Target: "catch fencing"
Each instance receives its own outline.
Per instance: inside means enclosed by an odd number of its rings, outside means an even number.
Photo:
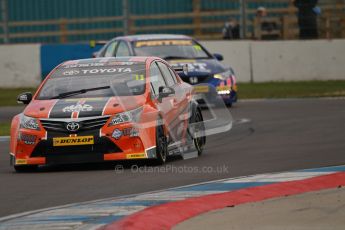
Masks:
[[[260,22],[256,16],[257,8],[261,6],[266,8],[268,12],[268,20],[274,21],[279,27],[269,33],[277,34],[279,39],[294,39],[298,38],[297,10],[292,4],[290,0],[152,0],[1,0],[0,43],[63,43],[96,40],[107,40],[113,37],[128,34],[167,33],[184,34],[193,36],[199,39],[221,39],[224,23],[231,17],[240,25],[242,38],[249,39],[260,39],[266,32],[261,30]],[[345,0],[319,0],[319,6],[321,10],[321,14],[318,19],[320,38],[345,38]]]

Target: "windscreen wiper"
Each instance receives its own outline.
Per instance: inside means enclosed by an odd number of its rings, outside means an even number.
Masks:
[[[210,59],[210,57],[191,57],[175,56],[166,56],[161,58],[167,60],[182,59]]]
[[[166,56],[161,58],[167,60],[178,59],[194,59],[190,57],[176,56]]]
[[[108,89],[111,87],[109,86],[101,86],[103,87],[98,87],[92,88],[82,89],[74,91],[73,91],[62,93],[58,95],[51,98],[49,99],[60,99],[69,97],[74,96],[79,94],[83,94],[90,91],[95,91],[104,89]]]

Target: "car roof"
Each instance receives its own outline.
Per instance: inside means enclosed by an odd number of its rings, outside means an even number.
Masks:
[[[116,37],[116,39],[120,39],[130,41],[134,41],[149,40],[166,39],[192,39],[191,37],[184,35],[166,34],[144,34],[142,35],[133,35]]]

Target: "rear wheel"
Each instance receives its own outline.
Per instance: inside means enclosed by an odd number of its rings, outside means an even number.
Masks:
[[[157,164],[161,165],[165,163],[167,158],[168,153],[167,149],[168,144],[167,142],[167,138],[165,134],[163,125],[159,124],[158,124],[156,128],[156,154],[157,158],[156,160]]]

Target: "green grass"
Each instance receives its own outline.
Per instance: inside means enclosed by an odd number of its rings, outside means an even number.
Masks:
[[[4,88],[0,88],[0,106],[14,106],[19,105],[16,100],[18,95],[21,93],[26,92],[30,92],[34,93],[36,90],[37,89],[29,88],[20,88],[12,89]]]
[[[10,124],[11,126],[10,122],[0,122],[0,136],[6,136],[10,135]]]
[[[257,83],[239,83],[238,88],[239,98],[243,99],[264,98],[295,98],[318,97],[334,97],[345,96],[345,80],[335,81],[311,81],[289,82],[279,82]]]
[[[336,81],[311,81],[289,82],[279,82],[257,83],[238,83],[239,94],[239,98],[243,99],[264,98],[287,98],[291,97],[293,98],[316,97],[328,97],[345,96],[345,80],[340,80]],[[13,106],[18,105],[16,102],[17,95],[23,92],[29,91],[34,93],[35,89],[30,88],[10,89],[0,88],[0,106]]]

